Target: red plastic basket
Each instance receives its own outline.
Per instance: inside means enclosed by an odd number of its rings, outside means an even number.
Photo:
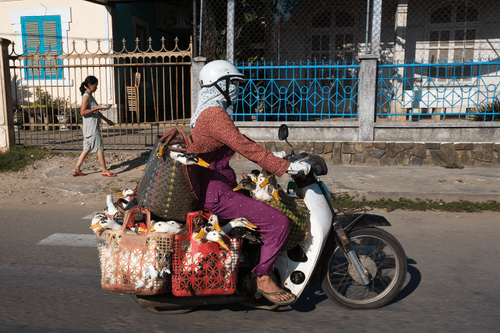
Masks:
[[[205,212],[192,212],[187,215],[187,223],[189,226],[189,233],[186,235],[176,235],[174,241],[174,251],[172,263],[173,268],[172,281],[172,295],[179,296],[228,295],[232,294],[236,291],[237,275],[241,252],[242,239],[233,239],[226,236],[223,237],[224,242],[229,245],[229,249],[223,249],[218,243],[208,242],[204,240],[198,240],[194,238],[193,231],[198,232],[203,224],[211,215],[211,213]]]
[[[160,294],[170,291],[170,276],[167,271],[169,267],[174,235],[170,233],[162,233],[150,232],[151,223],[149,210],[134,208],[125,212],[123,227],[118,231],[106,230],[98,239],[98,243],[101,272],[101,285],[103,289],[121,293],[131,293],[139,295],[151,295]],[[126,225],[126,221],[134,221],[136,213],[143,213],[146,217],[147,231],[143,234],[129,234]]]

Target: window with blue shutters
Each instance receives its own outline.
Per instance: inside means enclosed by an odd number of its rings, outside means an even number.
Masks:
[[[23,43],[25,55],[55,55],[62,54],[61,20],[60,16],[28,16],[26,17],[21,17],[22,33]],[[26,69],[26,79],[63,79],[63,72],[61,67],[53,67],[63,63],[59,60],[41,57],[40,59],[31,61],[26,61],[26,66],[40,66],[42,67]]]

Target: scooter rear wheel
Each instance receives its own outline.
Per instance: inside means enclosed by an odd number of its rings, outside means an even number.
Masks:
[[[364,266],[371,274],[370,284],[364,286],[356,272],[350,265],[344,254],[338,246],[331,250],[323,264],[322,270],[322,288],[330,299],[345,307],[353,309],[372,309],[381,307],[393,299],[402,287],[405,281],[407,270],[407,260],[404,250],[398,241],[386,231],[375,228],[366,228],[351,232],[350,236],[354,251]]]

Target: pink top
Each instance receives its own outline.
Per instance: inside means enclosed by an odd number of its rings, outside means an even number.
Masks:
[[[240,154],[254,162],[267,171],[281,177],[289,167],[290,163],[280,158],[274,156],[270,151],[250,140],[242,134],[234,124],[227,112],[223,109],[218,107],[210,107],[202,112],[196,121],[196,125],[191,132],[189,153],[193,153],[200,154],[213,152],[226,145],[232,150]]]

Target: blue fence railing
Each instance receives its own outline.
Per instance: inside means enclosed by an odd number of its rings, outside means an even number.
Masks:
[[[458,63],[420,64],[380,64],[377,83],[376,113],[377,121],[419,121],[423,120],[440,121],[448,120],[463,121],[485,121],[500,120],[500,61],[482,61],[480,62]]]
[[[230,112],[235,121],[302,121],[337,120],[354,121],[358,115],[357,110],[358,82],[359,64],[354,62],[348,64],[307,62],[303,63],[288,63],[278,66],[271,63],[260,63],[236,63],[236,67],[244,74],[247,80],[245,84],[240,86],[240,92],[238,102]]]

